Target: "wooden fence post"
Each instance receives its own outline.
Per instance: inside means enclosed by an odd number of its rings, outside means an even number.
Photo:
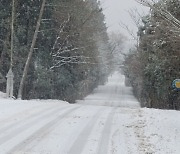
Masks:
[[[6,76],[7,78],[6,92],[7,99],[8,98],[13,98],[13,84],[14,80],[13,82],[14,75],[11,68],[10,69],[7,74]]]

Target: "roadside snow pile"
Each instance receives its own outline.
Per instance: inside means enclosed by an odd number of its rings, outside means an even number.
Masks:
[[[26,102],[33,103],[39,103],[37,102],[42,103],[49,103],[49,102],[53,103],[57,103],[70,104],[68,102],[60,100],[47,99],[47,100],[36,99],[28,100],[21,100],[11,99],[7,99],[6,95],[7,94],[0,91],[0,103],[4,102],[8,103],[6,102],[10,103],[14,103],[12,102],[19,103],[28,103]]]
[[[12,99],[0,98],[0,104],[3,103],[11,103],[9,104],[15,103],[19,103],[23,104],[24,103],[35,104],[39,104],[43,105],[43,103],[52,103],[50,104],[54,103],[65,104],[70,104],[68,102],[60,100],[50,100],[52,99],[44,100],[37,99],[36,101],[36,99],[32,100],[24,100]]]
[[[6,98],[6,93],[4,93],[0,91],[0,99],[5,98]]]
[[[180,111],[163,110],[153,109],[143,109],[140,111],[142,111],[139,115],[140,119],[139,120],[140,127],[136,129],[142,129],[141,134],[145,133],[144,134],[144,139],[142,135],[142,146],[148,146],[152,148],[154,153],[157,154],[180,154]],[[143,141],[147,141],[150,143],[148,144],[143,144]]]
[[[124,120],[128,123],[125,124],[125,129],[120,129],[124,132],[120,132],[127,135],[126,136],[125,142],[130,145],[129,146],[127,151],[123,152],[123,154],[125,153],[140,154],[180,154],[180,111],[165,110],[153,109],[142,108],[140,109],[131,110],[132,114],[132,115],[131,119],[123,119],[125,118],[123,117],[119,117],[122,121]],[[132,138],[134,135],[134,139]],[[123,139],[118,139],[121,140]],[[123,142],[125,141],[120,141]],[[123,150],[122,148],[121,151]]]
[[[49,103],[49,102],[54,103],[58,103],[69,104],[69,102],[63,101],[62,100],[50,99],[44,100],[46,99],[33,99],[28,101],[36,102]]]

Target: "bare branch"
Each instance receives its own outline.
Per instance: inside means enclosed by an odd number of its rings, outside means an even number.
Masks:
[[[165,20],[168,24],[172,26],[172,28],[174,28],[179,35],[180,32],[180,20],[179,20],[173,15],[168,11],[164,3],[162,2],[158,2],[157,4],[157,1],[153,0],[135,0],[138,2],[143,5],[147,6],[154,11]]]
[[[119,25],[121,27],[127,31],[134,40],[137,40],[138,39],[136,34],[134,34],[134,31],[127,26],[127,25],[122,22],[120,22]]]

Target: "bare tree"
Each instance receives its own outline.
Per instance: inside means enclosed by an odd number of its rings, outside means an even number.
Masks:
[[[93,19],[97,13],[101,12],[102,10],[103,9],[95,8],[85,16],[83,21],[76,27],[74,29],[73,33],[68,33],[65,37],[63,36],[66,28],[71,24],[71,15],[69,14],[67,15],[67,19],[64,19],[64,22],[59,26],[58,33],[56,39],[52,48],[51,55],[53,59],[54,64],[50,68],[50,70],[56,68],[60,67],[67,64],[96,64],[91,62],[91,61],[93,57],[85,56],[77,54],[75,54],[79,52],[77,51],[82,51],[87,49],[90,46],[74,46],[71,44],[66,43],[71,41],[68,41],[73,37],[78,37],[82,30],[89,20]],[[71,55],[66,56],[65,53],[70,53]],[[63,42],[62,40],[63,37]]]
[[[110,42],[111,48],[111,52],[114,53],[118,53],[123,54],[122,52],[124,45],[123,47],[124,43],[124,40],[125,42],[126,38],[123,34],[119,33],[117,33],[111,32],[109,35]]]
[[[29,68],[30,62],[32,58],[32,56],[36,42],[40,26],[42,17],[43,14],[46,1],[47,0],[43,0],[41,7],[40,14],[39,12],[39,17],[37,22],[36,27],[32,41],[32,42],[28,56],[24,69],[22,78],[21,79],[20,86],[18,92],[18,99],[22,99],[23,88],[24,88],[25,83],[27,75],[28,70]]]
[[[124,35],[120,33],[115,33],[113,32],[109,34],[109,41],[111,53],[113,58],[112,59],[112,64],[113,64],[115,69],[121,65],[124,57],[125,57],[127,53],[123,52],[125,43],[126,40],[127,42],[127,38]]]
[[[165,1],[160,1],[158,2],[154,0],[135,0],[140,3],[141,3],[141,4],[146,6],[153,10],[155,12],[165,20],[171,27],[171,31],[174,33],[179,35],[180,33],[180,20],[177,19],[173,14],[168,11],[166,5],[165,7],[165,2],[167,1],[163,0]]]
[[[127,12],[129,15],[132,21],[137,28],[138,30],[139,28],[140,26],[141,28],[142,23],[142,19],[144,15],[145,17],[145,13],[140,13],[137,8],[134,8],[127,11]],[[121,21],[120,20],[119,26],[125,30],[131,37],[132,40],[131,41],[133,40],[135,44],[133,44],[137,47],[135,48],[138,48],[139,40],[139,36],[137,34],[137,32],[136,32],[132,29],[126,24],[125,24]]]

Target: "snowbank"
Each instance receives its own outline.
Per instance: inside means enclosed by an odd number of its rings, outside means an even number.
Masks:
[[[6,94],[0,91],[0,99],[2,99],[6,98]]]
[[[10,103],[15,103],[13,102],[18,103],[28,103],[26,102],[33,103],[48,103],[49,102],[53,103],[57,103],[70,104],[68,102],[60,100],[56,100],[54,99],[55,100],[51,99],[44,100],[42,99],[43,100],[39,99],[26,100],[22,100],[10,99],[6,98],[6,93],[4,93],[0,91],[0,103],[5,103],[3,102]]]

